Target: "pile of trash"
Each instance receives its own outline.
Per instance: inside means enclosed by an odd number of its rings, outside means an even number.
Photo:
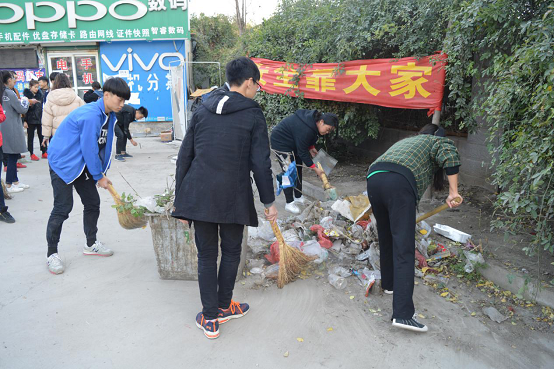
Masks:
[[[308,205],[301,214],[277,221],[286,243],[315,258],[313,266],[321,272],[327,272],[327,281],[337,289],[344,289],[350,281],[361,286],[365,291],[367,297],[374,285],[379,285],[381,279],[377,225],[366,193],[332,201],[322,202],[316,201]],[[467,234],[438,224],[433,228],[423,220],[416,227],[416,254],[415,275],[420,278],[443,281],[449,273],[443,273],[445,260],[459,254],[458,248],[443,245],[430,236],[434,232],[455,240],[459,246],[458,236]],[[260,218],[258,227],[250,227],[248,231],[248,243],[253,255],[248,264],[250,274],[259,275],[262,280],[278,278],[279,247],[269,222]],[[462,251],[467,262],[464,269],[470,274],[478,263],[484,263],[483,256],[467,236]]]

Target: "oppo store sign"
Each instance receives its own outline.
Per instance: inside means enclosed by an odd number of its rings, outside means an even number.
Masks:
[[[74,42],[91,41],[177,39],[189,38],[188,19],[188,0],[122,0],[118,1],[102,0],[81,0],[64,2],[44,1],[33,2],[29,1],[16,3],[0,2],[0,44],[13,43]]]

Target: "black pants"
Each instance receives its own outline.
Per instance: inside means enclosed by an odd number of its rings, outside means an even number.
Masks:
[[[20,157],[20,154],[4,154],[4,157],[7,158],[7,162],[6,167],[7,167],[6,178],[6,184],[11,184],[19,181],[17,173],[17,163]]]
[[[400,319],[411,319],[415,311],[412,297],[414,286],[415,240],[416,198],[410,183],[403,175],[392,172],[374,174],[367,181],[367,187],[368,195],[377,223],[380,252],[380,258],[382,281],[382,289],[394,290],[393,299],[393,318]]]
[[[8,209],[5,205],[5,201],[3,191],[0,194],[0,213],[6,212]],[[0,173],[2,173],[3,155],[3,153],[0,145]]]
[[[43,137],[42,132],[42,126],[39,124],[28,124],[27,132],[28,144],[28,150],[31,156],[33,154],[34,132],[36,129],[39,141],[39,145],[41,149],[40,149],[43,154],[46,152],[47,148],[42,146]]]
[[[83,218],[84,230],[88,245],[92,245],[96,241],[97,227],[97,223],[100,212],[100,198],[96,186],[96,182],[85,168],[82,174],[71,184],[67,184],[50,168],[50,174],[54,197],[54,206],[49,219],[47,227],[47,242],[49,247],[57,247],[59,242],[62,229],[63,222],[68,218],[73,206],[73,187],[76,190],[84,207]]]
[[[123,131],[120,127],[120,126],[116,124],[115,127],[115,134],[117,138],[116,143],[116,154],[121,154],[122,152],[126,152],[126,149],[127,139]]]
[[[285,195],[286,200],[286,204],[294,202],[294,198],[300,198],[302,195],[302,163],[299,158],[296,162],[297,178],[294,188],[293,187],[285,188],[283,191]],[[290,155],[282,154],[277,154],[277,158],[282,166],[286,165],[286,159],[290,157],[290,162],[295,161],[295,157],[294,154]]]
[[[203,312],[205,319],[217,319],[218,308],[227,309],[230,305],[240,260],[244,226],[237,224],[221,224],[197,221],[194,221],[195,240],[198,253],[198,277],[201,300],[203,307]],[[218,273],[217,267],[218,248],[218,232],[221,239],[221,249],[222,255]]]

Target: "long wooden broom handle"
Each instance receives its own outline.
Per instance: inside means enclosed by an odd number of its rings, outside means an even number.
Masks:
[[[416,224],[440,212],[449,208],[448,204],[444,203],[446,204],[444,204],[425,214],[416,219]],[[462,199],[458,197],[453,200],[453,201],[457,203],[459,203],[461,200]]]
[[[326,190],[332,187],[329,182],[327,177],[320,163],[318,161],[317,166],[318,168],[324,172],[321,175],[321,179],[323,183],[323,188]]]
[[[120,197],[116,190],[114,188],[112,184],[109,184],[108,186],[108,190],[112,196],[118,198]]]
[[[276,236],[277,240],[280,243],[278,244],[284,245],[285,243],[284,239],[280,230],[276,222],[272,222],[270,221],[271,226],[275,236]],[[267,208],[265,211],[266,215],[268,213]]]

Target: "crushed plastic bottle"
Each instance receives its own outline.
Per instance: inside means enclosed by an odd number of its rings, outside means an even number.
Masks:
[[[346,288],[347,284],[347,283],[346,279],[340,276],[334,274],[330,274],[328,277],[328,279],[329,283],[337,289],[342,289]]]

